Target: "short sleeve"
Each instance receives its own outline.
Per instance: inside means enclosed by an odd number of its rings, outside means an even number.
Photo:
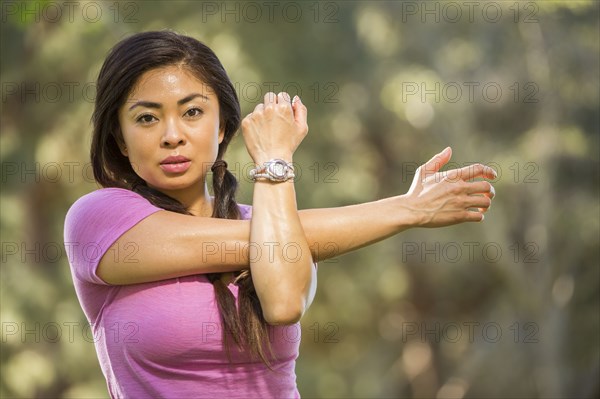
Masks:
[[[238,207],[240,211],[240,216],[242,220],[250,220],[252,217],[252,206],[243,204],[238,204]]]
[[[115,188],[103,188],[83,196],[73,204],[66,215],[64,229],[64,239],[66,251],[74,278],[91,283],[109,285],[96,275],[96,270],[101,259],[113,243],[123,234],[145,218],[162,209],[155,206],[142,196],[127,189]]]

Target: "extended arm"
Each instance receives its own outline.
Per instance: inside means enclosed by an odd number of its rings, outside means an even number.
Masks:
[[[428,168],[439,168],[449,161],[450,155],[441,153],[420,168],[407,194],[366,203],[335,208],[302,210],[298,213],[313,260],[320,261],[346,253],[381,240],[411,227],[433,227],[449,225],[470,221],[480,221],[494,194],[492,186],[487,181],[465,182],[475,177],[494,178],[494,173],[491,169],[478,165],[450,171],[429,173]],[[99,264],[98,275],[104,280],[113,284],[130,284],[161,280],[195,274],[243,270],[249,268],[250,221],[207,218],[184,215],[167,211],[160,211],[146,218],[120,237],[110,249],[122,249],[113,252],[119,254],[133,243],[137,250],[132,263],[128,263],[126,259],[104,256]],[[482,208],[478,211],[468,209]]]

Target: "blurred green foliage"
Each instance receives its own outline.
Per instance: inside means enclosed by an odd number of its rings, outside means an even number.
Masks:
[[[95,189],[88,160],[95,79],[107,51],[120,39],[133,32],[168,28],[198,38],[216,51],[237,87],[245,116],[270,88],[301,95],[309,110],[310,132],[294,158],[303,174],[296,184],[300,208],[329,207],[373,200],[406,192],[416,167],[449,144],[454,148],[453,167],[481,161],[492,166],[501,174],[495,182],[497,196],[485,222],[434,230],[416,229],[320,265],[317,299],[303,320],[303,339],[296,372],[303,397],[547,398],[599,397],[599,316],[599,3],[594,1],[426,2],[384,1],[261,2],[150,1],[144,2],[56,2],[6,1],[2,3],[1,53],[2,93],[1,141],[2,175],[1,206],[2,261],[1,268],[1,398],[99,398],[108,396],[92,343],[93,338],[75,296],[62,239],[65,212],[78,197]],[[249,160],[240,136],[225,157],[242,182],[240,202],[250,203],[252,187],[243,173]]]

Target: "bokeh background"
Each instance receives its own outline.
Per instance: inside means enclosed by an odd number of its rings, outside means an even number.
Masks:
[[[592,398],[600,396],[599,287],[599,3],[594,1],[501,1],[491,2],[321,1],[271,2],[99,1],[51,2],[6,1],[2,2],[1,55],[2,93],[1,140],[2,176],[1,197],[1,398],[104,398],[108,395],[95,353],[92,336],[74,292],[62,238],[64,215],[78,197],[97,188],[89,169],[90,121],[94,96],[94,82],[107,51],[122,38],[136,31],[172,29],[206,42],[218,54],[235,83],[245,116],[268,90],[300,94],[308,108],[310,131],[294,158],[301,175],[296,184],[300,208],[327,207],[370,201],[406,192],[417,166],[448,145],[454,149],[453,168],[481,161],[497,169],[496,199],[484,223],[433,229],[411,229],[385,241],[320,264],[318,294],[303,320],[301,353],[297,365],[298,386],[303,397],[522,398]],[[239,135],[226,158],[242,183],[238,200],[250,204],[252,186],[245,174],[250,160]]]

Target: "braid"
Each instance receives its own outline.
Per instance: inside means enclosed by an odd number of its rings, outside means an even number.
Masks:
[[[248,345],[252,355],[256,358],[259,358],[271,369],[267,355],[273,357],[273,352],[270,343],[269,330],[263,316],[261,305],[254,287],[250,270],[245,270],[235,279],[235,284],[239,286],[238,296],[239,302],[240,313],[240,323],[243,327],[247,342],[254,342],[258,345]]]
[[[273,353],[268,337],[268,328],[262,312],[262,308],[253,284],[251,273],[249,269],[238,272],[234,282],[239,288],[238,295],[238,304],[239,310],[236,309],[234,297],[230,290],[225,285],[221,279],[221,273],[211,273],[206,276],[214,287],[220,314],[221,321],[224,328],[223,339],[229,356],[228,338],[226,333],[231,332],[235,343],[240,347],[245,346],[253,357],[259,358],[271,369],[267,353],[273,358]],[[212,217],[232,219],[240,219],[241,215],[235,199],[235,194],[238,184],[237,179],[227,168],[227,162],[218,158],[211,167],[213,175],[214,207]]]
[[[231,309],[236,309],[235,298],[232,293],[221,279],[221,273],[212,273],[207,274],[207,278],[213,285],[217,302],[217,306],[219,310],[220,319],[223,326],[223,340],[229,361],[231,362],[230,348],[229,341],[229,336],[231,336],[236,345],[241,348],[246,341],[245,337],[243,336],[244,332],[240,324],[240,320],[236,312],[232,312]]]
[[[227,162],[221,159],[217,159],[211,168],[213,175],[213,188],[215,197],[213,213],[212,216],[218,218],[239,219],[241,216],[234,196],[238,186],[237,178],[227,169]]]

